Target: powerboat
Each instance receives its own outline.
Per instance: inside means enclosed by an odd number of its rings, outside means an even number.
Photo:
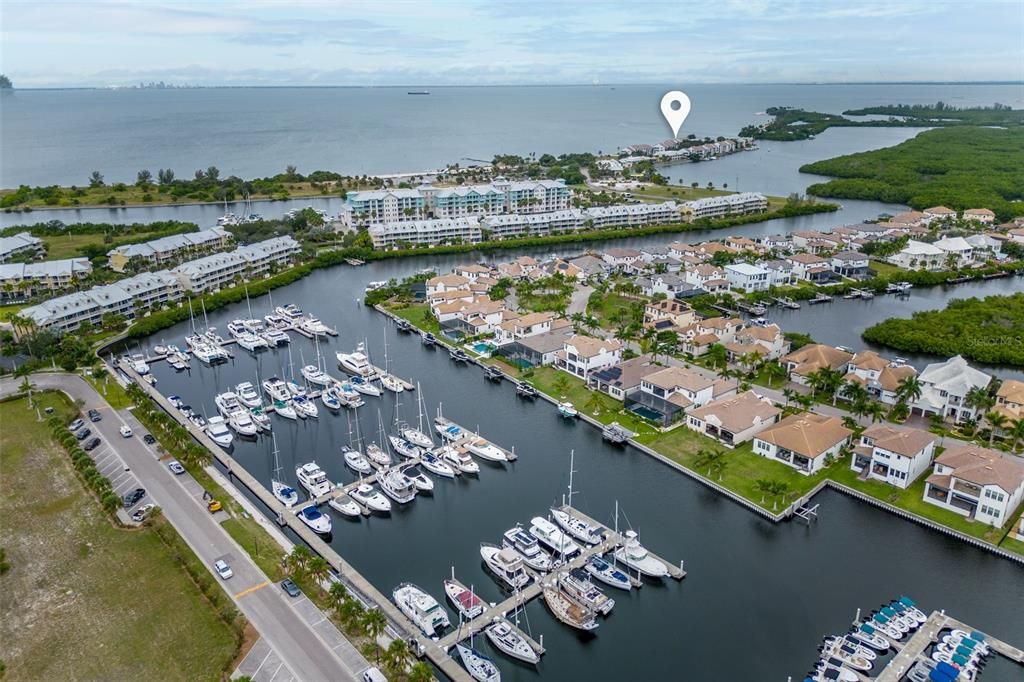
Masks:
[[[393,449],[400,455],[410,459],[420,457],[421,451],[418,447],[402,437],[392,435],[388,437]]]
[[[223,448],[230,447],[233,441],[234,436],[229,429],[223,417],[218,415],[210,418],[206,426],[207,434],[215,443]]]
[[[393,375],[388,373],[381,373],[378,377],[383,388],[395,393],[399,393],[404,391],[405,387],[402,381]]]
[[[363,343],[359,343],[354,351],[350,353],[337,352],[336,357],[341,368],[349,373],[366,378],[372,377],[376,370],[370,363],[365,353],[365,347]]]
[[[311,315],[299,324],[299,327],[315,337],[325,337],[333,331],[324,324],[321,320],[314,316]]]
[[[357,517],[361,515],[361,511],[358,505],[350,499],[341,496],[330,499],[328,503],[330,507],[344,516],[353,517]]]
[[[501,369],[501,368],[495,365],[487,365],[484,370],[484,375],[486,379],[496,382],[501,382],[504,378],[504,374]]]
[[[603,539],[603,533],[599,528],[590,524],[579,518],[559,509],[551,508],[550,512],[555,522],[564,530],[575,539],[581,542],[591,545],[599,544]]]
[[[391,511],[391,503],[387,498],[369,484],[363,483],[347,493],[352,499],[373,511],[383,513]]]
[[[457,347],[451,347],[449,350],[449,355],[452,360],[458,363],[463,363],[469,361],[469,357],[466,352],[461,349]]]
[[[423,345],[430,347],[434,346],[437,342],[436,337],[432,333],[428,332],[421,332],[421,341]]]
[[[890,647],[889,640],[879,634],[876,629],[866,622],[860,624],[859,627],[852,629],[848,636],[862,644],[870,647],[879,652],[886,652]]]
[[[157,344],[153,348],[153,353],[157,355],[169,355],[169,347],[167,346]]]
[[[467,434],[460,426],[443,417],[437,417],[435,420],[435,429],[444,442],[455,442],[464,438]]]
[[[275,308],[275,313],[287,322],[287,324],[294,324],[303,317],[303,311],[294,304],[288,304],[284,306],[279,306]]]
[[[828,657],[819,661],[812,676],[808,678],[815,682],[857,682],[861,679],[856,673],[845,667],[843,661],[832,657]]]
[[[596,555],[592,555],[584,566],[584,568],[591,577],[611,587],[628,591],[632,589],[632,581],[628,575],[601,557]]]
[[[615,550],[614,555],[616,560],[646,576],[654,578],[663,578],[669,575],[668,567],[661,561],[651,556],[639,541],[636,531],[629,530],[624,533],[626,540],[624,547]]]
[[[267,346],[276,347],[290,343],[290,338],[288,334],[280,329],[273,327],[268,327],[261,332],[260,335],[269,345]]]
[[[876,613],[871,616],[869,623],[873,628],[882,633],[891,639],[898,641],[904,638],[906,633],[884,616],[880,614]]]
[[[147,375],[150,371],[150,367],[146,361],[144,355],[140,354],[131,354],[128,359],[131,367],[133,371],[140,375]]]
[[[537,571],[548,572],[553,566],[552,557],[539,546],[537,538],[530,532],[517,525],[503,533],[502,545],[516,552],[528,567]]]
[[[573,600],[560,589],[555,587],[544,587],[543,592],[544,602],[558,620],[576,629],[584,631],[593,631],[599,626],[592,611]]]
[[[375,385],[368,379],[362,376],[354,375],[349,382],[355,391],[364,395],[368,395],[374,397],[379,397],[382,393],[381,389]]]
[[[496,462],[504,462],[508,459],[505,452],[500,448],[484,438],[477,435],[477,437],[468,439],[465,446],[468,451],[484,460]]]
[[[235,393],[229,391],[215,395],[215,404],[221,416],[226,417],[235,412],[241,409],[238,399]]]
[[[263,390],[272,401],[288,402],[291,398],[291,394],[285,382],[277,377],[272,377],[262,382]]]
[[[578,416],[578,410],[569,402],[564,402],[559,404],[558,411],[561,416],[567,418],[574,418]]]
[[[524,587],[531,579],[525,570],[523,561],[517,552],[508,548],[500,548],[490,543],[480,543],[480,553],[486,565],[492,572],[504,585],[513,590]]]
[[[448,599],[465,620],[471,620],[483,614],[487,604],[468,588],[453,580],[444,580],[444,586],[445,592]]]
[[[378,483],[382,491],[389,497],[396,502],[403,504],[411,502],[415,497],[417,493],[417,488],[413,481],[407,476],[397,469],[393,468],[387,470],[383,474],[378,476]]]
[[[588,573],[581,568],[575,568],[560,576],[558,580],[559,585],[565,593],[587,608],[603,615],[607,615],[615,605],[615,601],[603,593],[590,581]]]
[[[360,395],[349,382],[339,382],[327,389],[343,406],[354,409],[363,406],[365,403]]]
[[[247,407],[253,408],[261,406],[261,400],[259,394],[251,382],[242,382],[235,386],[235,394],[239,402]]]
[[[874,661],[877,657],[877,653],[870,648],[863,645],[844,636],[831,636],[824,639],[822,648],[829,648],[835,646],[840,646],[844,649],[856,654],[870,661]]]
[[[375,443],[369,443],[366,447],[366,451],[365,455],[371,464],[380,468],[390,466],[391,462],[391,458],[390,455]]]
[[[434,638],[441,631],[450,626],[448,615],[438,602],[424,590],[411,583],[401,583],[392,593],[394,601],[403,614],[413,622],[427,637]]]
[[[269,347],[268,342],[262,337],[247,331],[242,332],[235,339],[239,346],[248,351],[254,352],[261,348],[265,348]]]
[[[244,408],[240,408],[228,416],[228,425],[239,435],[245,437],[253,437],[259,432],[259,428],[253,420],[249,411]]]
[[[333,487],[326,474],[314,461],[302,465],[297,467],[296,472],[300,485],[308,491],[310,497],[315,498],[319,497],[331,491]]]
[[[301,368],[300,372],[307,382],[314,385],[323,386],[328,386],[334,381],[328,374],[318,367],[314,365],[306,365]]]
[[[289,402],[277,400],[274,400],[273,405],[275,413],[286,419],[295,420],[299,417],[293,405]]]
[[[264,321],[266,324],[268,329],[273,329],[282,330],[290,325],[289,321],[283,316],[279,314],[269,314],[264,316]]]
[[[316,505],[310,505],[300,510],[297,515],[299,519],[315,532],[319,534],[325,535],[330,533],[332,528],[330,517],[325,515],[320,512]]]
[[[496,665],[487,657],[474,648],[468,647],[458,642],[455,646],[457,652],[464,666],[472,678],[478,682],[500,682],[501,677],[500,672]]]
[[[250,414],[253,421],[261,431],[270,431],[272,427],[271,421],[268,415],[263,410],[262,406],[250,408]]]
[[[413,483],[417,491],[426,492],[432,491],[434,487],[433,481],[428,477],[415,465],[413,465],[400,469],[401,473],[410,479]]]
[[[444,462],[439,459],[436,455],[431,452],[426,452],[421,455],[421,463],[423,467],[433,474],[439,476],[447,478],[454,478],[456,475],[456,470]]]
[[[516,384],[516,392],[519,397],[531,400],[535,399],[539,394],[535,387],[525,381],[521,381]]]
[[[309,397],[304,394],[300,394],[292,397],[292,403],[295,408],[297,413],[305,417],[310,417],[314,418],[318,417],[319,411],[315,404]]]
[[[188,415],[188,419],[198,428],[204,428],[207,426],[207,422],[203,416],[199,414],[191,411]]]
[[[485,629],[485,634],[493,646],[510,657],[532,664],[537,664],[541,658],[524,637],[519,634],[514,626],[507,619],[495,618],[494,622]]]
[[[843,665],[856,670],[864,672],[870,671],[873,666],[873,662],[857,653],[857,650],[840,641],[824,647],[823,651],[823,655],[841,661]]]
[[[326,389],[320,393],[320,399],[324,406],[328,409],[335,412],[340,410],[342,406],[342,403],[336,393],[330,389]]]
[[[368,475],[372,473],[373,468],[363,455],[359,452],[346,446],[342,446],[342,452],[346,465],[354,471],[360,474]]]
[[[275,480],[272,483],[272,491],[275,497],[284,505],[289,508],[293,507],[298,501],[298,494],[296,490],[282,482]]]
[[[560,530],[556,525],[541,517],[534,517],[531,522],[530,532],[545,546],[552,550],[553,554],[560,558],[567,559],[581,553],[581,548],[567,535]]]
[[[919,626],[925,624],[928,618],[909,598],[904,597],[899,600],[891,602],[890,606],[895,610],[902,615],[911,617],[916,621]]]
[[[478,474],[480,470],[479,464],[473,460],[470,455],[451,446],[445,446],[439,450],[439,454],[440,458],[451,466],[456,467],[460,472],[470,474]]]

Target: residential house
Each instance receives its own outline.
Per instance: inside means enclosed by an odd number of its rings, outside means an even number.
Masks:
[[[688,411],[686,417],[687,427],[704,435],[717,440],[731,448],[749,440],[761,431],[778,422],[782,411],[767,398],[759,395],[751,389],[743,393],[719,399]]]
[[[972,249],[974,260],[985,260],[989,258],[1002,259],[1003,257],[1002,248],[1003,240],[994,237],[987,234],[976,234],[966,237],[965,239]]]
[[[664,426],[669,426],[681,419],[685,410],[703,405],[713,400],[735,394],[737,383],[731,380],[726,381],[708,377],[696,370],[673,366],[664,368],[642,378],[639,390],[626,397],[625,407],[647,418],[657,419]]]
[[[889,262],[903,268],[913,270],[921,269],[926,270],[940,270],[945,268],[945,262],[946,252],[932,244],[910,239],[903,249],[897,253],[889,257]]]
[[[1016,421],[1024,418],[1024,381],[1013,379],[1005,379],[1001,384],[996,393],[996,403],[993,410],[1001,414],[1009,420]]]
[[[731,288],[740,290],[744,292],[766,291],[770,284],[770,278],[768,270],[758,266],[745,263],[726,264],[724,271]]]
[[[865,478],[880,480],[905,490],[922,474],[927,470],[933,458],[938,437],[921,429],[897,427],[889,424],[873,424],[864,430],[854,449],[850,467]]]
[[[888,220],[889,223],[894,226],[899,226],[914,227],[921,226],[927,223],[930,218],[927,214],[919,211],[909,211],[897,214]]]
[[[638,250],[626,248],[608,248],[602,255],[602,259],[607,263],[615,270],[622,272],[633,272],[636,265],[642,261],[642,255]]]
[[[944,266],[948,268],[952,264],[953,267],[960,268],[969,265],[973,260],[973,248],[969,242],[962,237],[946,237],[935,242],[933,246],[942,250],[944,254],[943,261]]]
[[[579,279],[584,282],[600,281],[607,277],[610,272],[612,267],[602,259],[588,254],[571,259],[569,263],[579,269],[582,274]]]
[[[758,264],[763,268],[768,271],[769,286],[788,286],[792,284],[794,279],[793,270],[793,264],[785,260],[771,260]]]
[[[925,501],[970,518],[995,526],[1001,526],[1024,499],[1024,462],[1019,458],[972,444],[965,444],[951,447],[935,459],[933,473],[927,478],[923,497]]]
[[[994,223],[996,217],[993,211],[986,208],[976,208],[974,209],[968,209],[963,211],[963,219],[988,225]]]
[[[678,300],[666,299],[645,304],[644,325],[648,326],[663,320],[670,320],[672,325],[679,327],[685,327],[694,323],[696,315],[691,306]]]
[[[912,413],[925,415],[936,414],[947,420],[958,422],[969,420],[977,420],[980,415],[977,408],[967,405],[966,399],[971,390],[977,388],[987,388],[993,377],[970,366],[962,356],[958,355],[944,362],[928,364],[918,377],[922,388],[921,397],[911,405]]]
[[[5,237],[0,237],[0,264],[9,262],[13,258],[20,256],[26,256],[34,258],[45,253],[45,245],[41,239],[32,235],[28,231]]]
[[[805,474],[812,474],[824,468],[826,459],[830,456],[834,458],[840,456],[843,447],[847,445],[853,432],[844,426],[842,420],[837,417],[805,412],[791,415],[755,435],[753,441],[753,453],[782,462]]]
[[[152,240],[147,242],[123,245],[107,252],[109,267],[116,272],[125,272],[130,263],[137,267],[154,267],[165,266],[171,261],[175,261],[187,257],[193,257],[201,253],[222,249],[228,245],[232,238],[231,234],[219,226],[207,230],[173,235]]]
[[[809,377],[816,372],[824,368],[845,372],[848,363],[853,358],[853,354],[825,344],[808,344],[784,356],[780,362],[786,367],[791,381],[800,385],[809,386]]]
[[[456,274],[447,274],[433,277],[426,281],[426,292],[428,297],[433,294],[443,292],[461,290],[468,291],[470,282],[469,278]]]
[[[819,256],[807,253],[798,253],[786,257],[786,261],[792,265],[793,279],[809,281],[815,283],[827,282],[832,279],[833,273],[828,261]]]
[[[565,341],[561,350],[555,354],[555,366],[572,375],[586,380],[592,372],[617,364],[621,361],[623,345],[620,341],[613,339],[600,339],[576,334]]]
[[[957,212],[954,210],[944,206],[935,206],[937,207],[927,208],[923,212],[926,217],[926,223],[938,220],[954,220],[957,216]]]
[[[510,312],[506,311],[505,319],[499,324],[496,330],[495,343],[500,344],[510,343],[516,340],[552,331],[552,324],[556,317],[554,312],[538,312],[516,317],[508,317]]]
[[[869,257],[865,254],[854,251],[842,251],[832,255],[829,260],[830,266],[834,272],[841,276],[856,279],[864,279],[870,276],[869,261]]]
[[[493,355],[498,355],[511,364],[521,367],[527,367],[546,366],[554,363],[556,353],[561,352],[565,343],[574,333],[572,325],[569,321],[560,318],[553,321],[551,331],[530,336],[525,336],[517,339],[512,342],[500,345],[493,351]]]
[[[442,329],[456,331],[468,336],[491,333],[495,332],[504,319],[505,307],[504,301],[494,301],[485,295],[479,295],[470,301],[458,300],[436,305],[436,315]]]
[[[854,381],[863,385],[870,395],[885,404],[892,405],[897,402],[897,393],[902,383],[906,378],[917,374],[916,369],[904,363],[891,361],[870,350],[866,350],[856,353],[847,365],[847,373],[843,381]]]
[[[649,375],[662,370],[663,366],[654,363],[650,354],[644,354],[591,373],[587,383],[588,387],[606,394],[620,401],[625,401],[626,397],[640,390],[641,381]]]
[[[649,278],[645,278],[644,282],[641,286],[643,292],[647,297],[652,297],[658,294],[664,294],[670,298],[674,297],[681,292],[687,291],[690,287],[682,277],[672,274],[654,274]]]
[[[701,264],[691,268],[687,268],[684,274],[684,278],[687,283],[700,287],[706,291],[712,293],[728,289],[729,283],[725,276],[725,271],[719,267],[709,264]]]
[[[728,351],[730,361],[736,361],[744,356],[755,355],[763,359],[778,359],[789,352],[790,345],[780,327],[774,323],[766,326],[749,326],[737,332],[733,340],[723,344]]]

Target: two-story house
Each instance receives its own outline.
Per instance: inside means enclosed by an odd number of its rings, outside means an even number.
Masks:
[[[922,474],[927,470],[933,458],[938,437],[921,429],[896,427],[888,424],[872,424],[863,431],[855,447],[851,461],[851,468],[865,477],[880,480],[905,490]]]
[[[769,271],[764,268],[746,263],[726,264],[724,269],[727,281],[732,289],[737,289],[746,293],[767,290],[771,283]]]
[[[592,372],[617,364],[621,361],[623,345],[620,341],[613,339],[600,339],[577,334],[564,341],[562,350],[555,354],[555,366],[560,369],[574,376],[586,380]]]
[[[972,444],[951,447],[936,458],[933,473],[927,478],[923,500],[972,519],[1000,527],[1024,498],[1024,464],[1018,458]]]
[[[694,370],[680,367],[667,367],[642,378],[639,390],[626,398],[626,407],[652,419],[657,414],[663,426],[668,426],[679,420],[686,409],[706,404],[714,399],[734,394],[738,385],[734,380],[725,381],[711,378]]]
[[[847,365],[852,358],[852,354],[824,344],[809,344],[787,354],[780,361],[787,369],[791,381],[805,386],[809,385],[809,377],[820,369],[826,368],[838,371],[845,372]]]
[[[968,405],[966,398],[972,389],[988,387],[993,377],[970,366],[962,356],[958,355],[944,362],[928,364],[919,376],[921,387],[921,397],[911,405],[912,413],[924,415],[936,414],[947,420],[958,422],[979,419],[979,410],[974,406]]]
[[[832,255],[829,260],[830,266],[835,273],[841,276],[856,279],[863,279],[869,276],[869,257],[865,254],[855,251],[841,251]]]
[[[782,411],[768,399],[751,390],[740,394],[722,398],[688,411],[686,417],[686,424],[688,428],[716,440],[731,448],[749,440],[755,435],[778,421]]]

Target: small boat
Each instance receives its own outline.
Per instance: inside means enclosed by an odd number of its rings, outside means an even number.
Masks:
[[[458,441],[467,435],[461,427],[447,419],[439,416],[435,420],[435,429],[443,440],[450,442]]]
[[[321,392],[320,399],[321,401],[327,409],[335,412],[340,410],[342,406],[342,402],[332,387]]]
[[[623,444],[631,435],[629,432],[616,422],[613,422],[605,426],[602,430],[602,438],[607,441],[614,444]]]
[[[458,612],[468,621],[482,615],[486,607],[486,603],[470,590],[454,580],[445,580],[444,585],[445,593],[449,600]]]
[[[480,553],[486,565],[503,584],[513,590],[521,588],[530,582],[530,577],[525,571],[524,562],[517,552],[507,548],[500,548],[490,543],[480,543]]]
[[[865,622],[860,624],[859,627],[852,629],[848,636],[856,640],[862,644],[870,647],[879,652],[886,652],[890,647],[889,640],[878,634],[877,630],[869,624]]]
[[[578,411],[571,402],[564,402],[559,404],[558,411],[561,416],[567,418],[576,418],[578,415]]]
[[[339,496],[331,499],[328,503],[330,507],[344,516],[353,517],[357,517],[361,515],[361,511],[358,505],[353,501],[343,496]]]
[[[581,553],[581,548],[567,535],[560,530],[556,525],[541,517],[534,517],[531,521],[530,533],[537,538],[539,542],[550,548],[556,557],[563,558],[570,558]]]
[[[927,617],[921,610],[917,608],[915,603],[908,597],[903,596],[898,600],[891,603],[891,606],[901,612],[909,613],[918,623],[922,625],[927,621]]]
[[[415,458],[420,456],[421,452],[419,448],[403,438],[393,435],[388,437],[394,450],[400,455],[407,458]]]
[[[552,508],[550,511],[553,519],[559,526],[575,539],[581,542],[591,545],[599,544],[603,539],[603,533],[601,529],[588,523],[581,519],[559,509]]]
[[[615,601],[603,593],[590,581],[588,573],[581,568],[574,568],[558,578],[558,583],[563,592],[585,607],[602,615],[607,615],[614,607]]]
[[[130,365],[133,371],[140,375],[147,375],[150,371],[150,367],[146,361],[145,356],[141,354],[133,354],[128,357]]]
[[[417,491],[426,492],[432,491],[434,487],[433,481],[429,478],[416,466],[414,465],[400,469],[401,473],[410,479],[413,483]]]
[[[871,616],[869,623],[873,628],[882,633],[891,639],[899,641],[907,634],[882,615],[877,613]]]
[[[646,576],[654,578],[662,578],[669,575],[668,569],[664,563],[650,555],[640,542],[635,531],[630,530],[625,532],[626,543],[624,547],[615,550],[614,555],[616,560]]]
[[[299,328],[316,337],[323,337],[330,334],[334,331],[328,327],[320,320],[316,317],[311,315],[308,318],[299,323]]]
[[[171,395],[166,398],[168,402],[173,408],[180,409],[184,404],[180,396],[176,395]]]
[[[632,589],[632,581],[629,576],[619,569],[599,556],[593,554],[584,566],[584,568],[591,577],[611,587],[628,591]]]
[[[341,368],[350,373],[358,376],[369,377],[375,373],[375,369],[370,363],[365,353],[365,347],[363,343],[359,343],[354,351],[350,353],[336,353],[336,357]]]
[[[239,402],[249,408],[257,407],[261,406],[261,400],[259,394],[251,382],[243,382],[235,386],[235,394]]]
[[[877,653],[870,648],[863,645],[844,636],[832,636],[824,638],[823,642],[822,649],[829,648],[835,646],[842,646],[843,648],[870,661],[874,661],[877,657]]]
[[[434,638],[442,630],[450,626],[448,615],[438,602],[425,591],[410,583],[401,583],[393,592],[393,599],[399,608],[427,637]]]
[[[391,459],[390,455],[375,443],[369,443],[366,447],[366,451],[365,455],[371,464],[377,467],[382,468],[389,466],[391,463]]]
[[[309,397],[304,394],[300,394],[293,396],[292,403],[297,413],[301,416],[314,418],[318,417],[319,411],[315,404]]]
[[[537,390],[532,385],[522,381],[521,381],[516,384],[516,393],[521,397],[527,399],[534,399],[539,395]]]
[[[560,590],[554,587],[545,587],[543,591],[544,602],[558,620],[574,628],[584,631],[592,631],[597,629],[598,625],[593,612],[574,601]]]
[[[273,494],[282,504],[289,508],[295,505],[298,501],[298,494],[296,490],[282,482],[274,480],[272,483]]]
[[[402,319],[398,319],[396,322],[396,327],[399,332],[408,333],[413,331],[414,329],[413,325],[408,320]]]
[[[234,437],[222,416],[211,417],[207,425],[207,435],[218,445],[224,448],[230,447]],[[194,415],[190,418],[194,423],[201,419],[199,415]]]
[[[342,451],[345,464],[354,471],[360,474],[368,475],[372,473],[373,469],[369,462],[361,453],[346,446],[342,446]]]
[[[456,475],[456,470],[444,462],[439,459],[436,455],[431,452],[426,452],[421,455],[421,464],[426,470],[435,475],[447,478],[454,478]]]
[[[873,666],[873,662],[864,657],[859,655],[856,650],[840,642],[837,642],[830,646],[826,646],[823,650],[823,655],[841,661],[843,665],[856,670],[866,672],[870,670]]]
[[[511,549],[519,554],[526,566],[537,571],[546,572],[551,570],[554,564],[550,555],[539,547],[537,538],[530,532],[518,525],[503,533],[502,543],[504,547]]]
[[[316,505],[310,505],[300,510],[297,514],[300,520],[315,532],[319,534],[328,534],[332,531],[332,526],[330,518],[320,512]]]
[[[371,510],[382,513],[390,512],[391,508],[391,503],[385,496],[375,489],[369,484],[362,483],[348,493],[351,498]]]
[[[845,667],[843,661],[832,657],[828,657],[818,662],[815,671],[815,676],[810,678],[816,682],[857,682],[861,679],[856,673]]]
[[[377,397],[382,394],[382,390],[365,377],[356,375],[348,382],[355,391],[362,394]]]
[[[275,414],[287,419],[294,420],[298,418],[298,414],[293,406],[290,402],[275,400],[273,404]]]
[[[272,428],[272,424],[268,415],[263,411],[262,407],[254,407],[250,409],[250,414],[253,421],[261,431],[270,431]]]
[[[434,346],[437,342],[436,337],[432,333],[428,332],[423,332],[421,335],[421,341],[423,345],[430,347]]]
[[[404,504],[411,502],[415,497],[417,493],[417,487],[411,479],[397,469],[393,468],[388,470],[378,477],[377,481],[382,491],[389,497],[397,503]]]
[[[480,470],[479,464],[473,460],[469,454],[454,447],[450,446],[445,446],[438,451],[441,459],[461,472],[469,474],[478,474]]]
[[[460,643],[455,645],[456,650],[463,664],[472,678],[478,682],[500,682],[501,677],[500,672],[496,665],[487,657],[474,648],[467,647]],[[412,94],[424,94],[422,93],[409,93]]]
[[[485,460],[495,462],[503,462],[508,461],[505,451],[482,437],[478,437],[465,440],[465,447],[471,453]]]
[[[511,657],[528,663],[535,664],[539,662],[540,657],[526,639],[519,634],[514,626],[504,618],[496,618],[493,623],[486,628],[484,632],[491,644],[500,651]]]
[[[428,449],[434,447],[434,443],[429,436],[418,429],[413,427],[406,427],[401,430],[401,434],[404,439],[413,445]]]
[[[312,498],[317,498],[331,491],[333,487],[326,474],[314,461],[302,465],[296,468],[296,474],[301,486],[306,489]]]
[[[241,407],[240,409],[230,414],[227,420],[230,427],[239,435],[245,437],[251,437],[256,436],[260,429],[253,420],[249,411]]]
[[[504,374],[500,368],[494,365],[490,365],[485,368],[484,372],[485,378],[493,381],[500,382],[504,379]]]
[[[403,382],[392,374],[386,373],[381,373],[378,378],[383,388],[395,393],[399,393],[405,390],[405,386]]]
[[[311,384],[321,386],[328,386],[334,381],[328,374],[315,365],[307,365],[302,367],[300,371],[303,377]]]
[[[456,362],[468,362],[469,357],[462,349],[455,347],[449,348],[449,355],[452,360]]]
[[[269,327],[260,333],[260,335],[267,343],[271,347],[276,347],[290,343],[290,336],[279,328]]]
[[[169,351],[168,347],[163,345],[157,345],[153,347],[153,353],[160,356],[167,355]]]

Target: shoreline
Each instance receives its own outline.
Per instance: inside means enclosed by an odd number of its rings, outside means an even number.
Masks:
[[[142,208],[167,208],[214,205],[223,205],[224,201],[191,201],[187,202],[134,202],[114,205],[108,204],[87,204],[72,206],[51,206],[43,205],[39,206],[11,207],[3,209],[3,213],[10,215],[23,214],[30,214],[37,211],[64,211],[87,210],[122,210]],[[291,196],[286,199],[270,198],[250,198],[249,203],[268,203],[294,201],[300,201],[306,199],[337,199],[343,201],[345,199],[337,194],[322,194]],[[243,200],[234,200],[227,202],[229,206],[246,203]],[[16,190],[6,190],[12,192]]]

